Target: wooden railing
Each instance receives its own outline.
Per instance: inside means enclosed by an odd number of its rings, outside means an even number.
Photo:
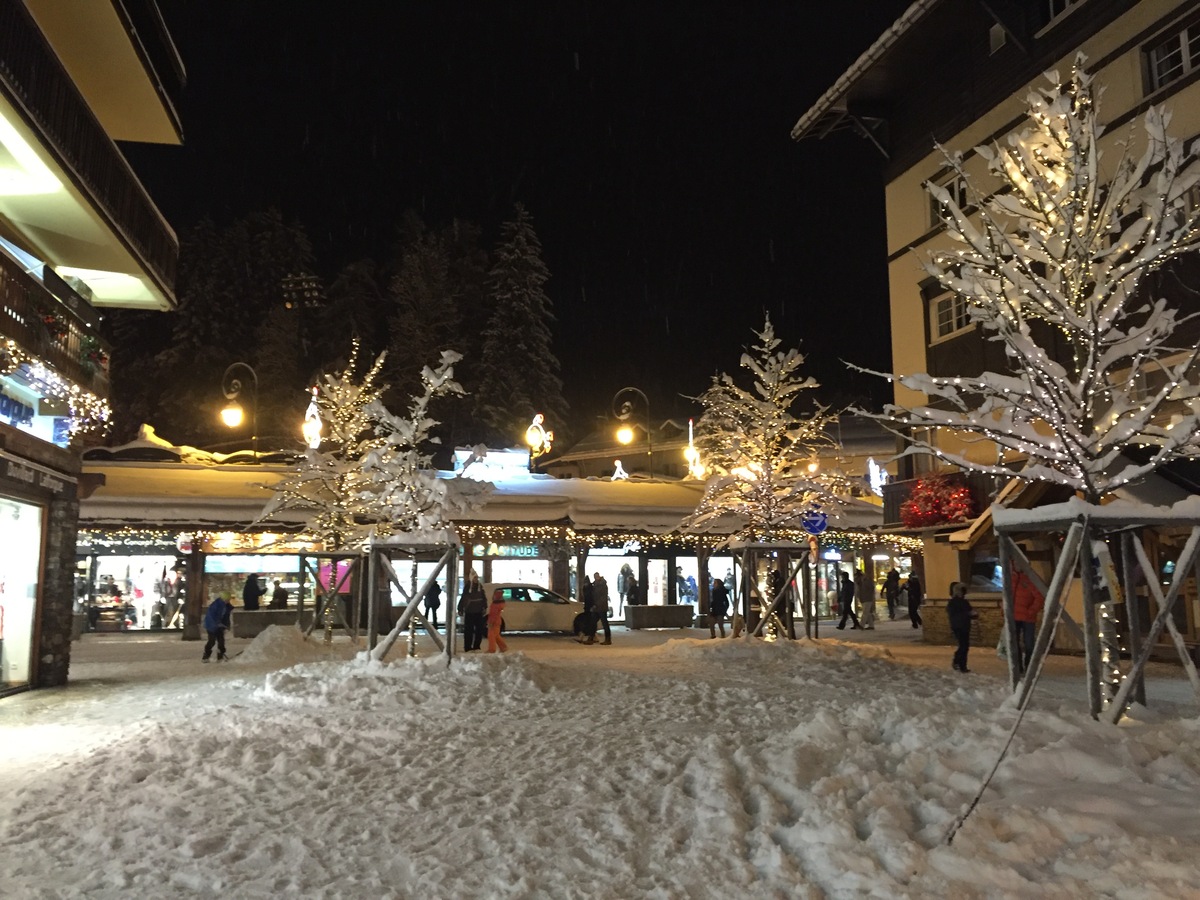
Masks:
[[[41,131],[67,171],[71,172],[130,249],[150,271],[168,295],[173,295],[178,259],[178,241],[126,161],[93,114],[20,0],[0,0],[0,87]]]
[[[918,479],[902,480],[883,485],[883,527],[902,527],[900,510],[904,502],[908,500]],[[948,476],[955,482],[966,485],[970,492],[977,513],[984,511],[991,503],[998,486],[997,481],[993,476],[977,473],[960,473]]]
[[[23,351],[52,369],[64,378],[105,399],[109,396],[108,363],[112,348],[101,339],[91,318],[95,313],[80,300],[75,304],[87,310],[73,310],[8,257],[0,253],[0,338],[13,340]]]

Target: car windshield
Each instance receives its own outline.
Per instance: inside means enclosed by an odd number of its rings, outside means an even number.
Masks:
[[[557,595],[547,591],[537,590],[530,590],[530,599],[536,602],[551,603],[555,604],[565,602]]]

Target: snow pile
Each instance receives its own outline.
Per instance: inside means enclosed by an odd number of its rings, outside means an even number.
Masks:
[[[117,700],[134,708],[119,725],[90,721],[90,741],[58,741],[9,771],[0,814],[0,885],[20,897],[445,897],[975,897],[1184,896],[1199,882],[1200,735],[1193,708],[1165,708],[1120,728],[1094,723],[1074,705],[1030,710],[994,783],[951,846],[943,838],[990,768],[1015,716],[999,678],[904,666],[850,643],[672,640],[651,648],[622,633],[612,647],[585,648],[555,638],[518,638],[530,651],[445,659],[289,661],[283,668],[256,675],[249,666],[193,666],[200,673],[132,686]],[[37,723],[6,720],[5,746],[55,722],[68,733],[93,696],[38,710]],[[291,637],[263,633],[253,649],[281,648]],[[151,697],[161,711],[143,718]]]

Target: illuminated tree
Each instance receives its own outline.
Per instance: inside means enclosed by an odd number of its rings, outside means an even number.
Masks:
[[[975,151],[989,163],[990,180],[977,182],[966,172],[961,155],[945,152],[946,161],[968,188],[965,210],[946,189],[930,184],[929,189],[944,211],[942,222],[957,248],[935,254],[925,269],[964,303],[969,315],[993,341],[1003,342],[1009,370],[970,376],[888,375],[932,400],[927,406],[886,408],[883,421],[915,429],[942,428],[991,441],[1000,449],[995,464],[980,463],[926,440],[912,443],[961,468],[1026,480],[1041,479],[1074,488],[1090,503],[1177,457],[1197,453],[1200,345],[1175,333],[1190,318],[1161,298],[1149,297],[1150,275],[1197,247],[1198,208],[1188,198],[1200,179],[1194,155],[1167,133],[1170,113],[1153,107],[1117,150],[1120,154],[1110,175],[1102,172],[1096,100],[1080,57],[1065,85],[1051,72],[1050,85],[1029,95],[1030,126],[1000,144]],[[1119,454],[1132,444],[1150,448],[1138,463]],[[1051,333],[1059,348],[1044,345]]]
[[[699,528],[731,515],[745,523],[740,536],[765,543],[776,539],[782,530],[800,529],[802,519],[815,503],[829,503],[834,497],[829,477],[809,470],[818,448],[832,444],[825,430],[834,419],[819,403],[809,415],[798,415],[793,411],[803,392],[819,386],[813,378],[799,375],[804,358],[796,349],[782,350],[768,316],[762,330],[755,332],[759,342],[741,357],[741,364],[754,378],[749,388],[740,387],[728,373],[715,376],[709,389],[698,398],[705,410],[697,424],[697,443],[704,465],[712,472],[697,510],[687,521],[688,527]]]
[[[406,418],[389,412],[380,400],[387,387],[378,381],[386,356],[382,353],[363,376],[357,375],[359,345],[355,342],[348,363],[340,373],[325,375],[318,386],[317,400],[324,431],[320,450],[309,450],[294,472],[279,482],[261,518],[269,519],[288,509],[305,512],[309,530],[329,551],[359,547],[369,533],[416,532],[443,528],[449,501],[446,484],[433,469],[429,447],[438,440],[429,433],[437,423],[428,414],[429,401],[433,397],[462,391],[452,377],[457,354],[444,350],[439,364],[422,372],[422,392],[413,396]]]

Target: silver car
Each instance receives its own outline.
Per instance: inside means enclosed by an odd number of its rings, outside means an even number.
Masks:
[[[505,632],[524,631],[551,631],[572,632],[576,616],[583,612],[583,602],[570,600],[546,588],[531,584],[509,583],[483,584],[490,605],[496,589],[501,591],[505,601],[503,617]]]

